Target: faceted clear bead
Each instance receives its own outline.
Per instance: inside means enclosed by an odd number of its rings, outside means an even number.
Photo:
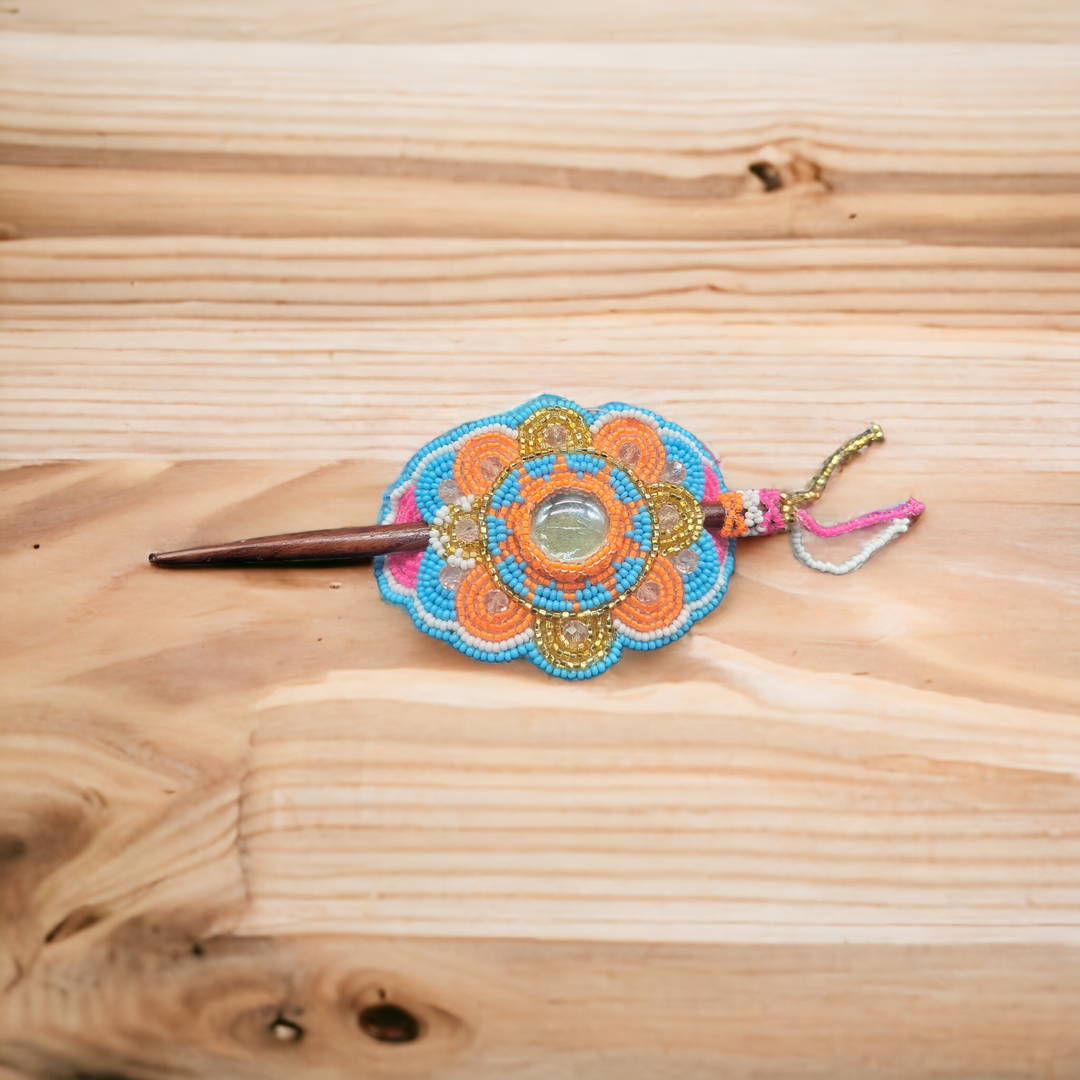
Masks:
[[[670,531],[677,527],[680,521],[680,514],[678,509],[673,503],[663,503],[659,508],[657,512],[657,517],[658,523],[663,530]]]
[[[602,547],[607,537],[609,524],[607,514],[601,503],[593,496],[580,490],[557,491],[540,502],[532,514],[530,536],[546,556],[561,562],[582,562]]]
[[[509,605],[509,600],[505,593],[496,588],[490,590],[484,595],[483,602],[486,612],[491,615],[496,615],[505,611]]]
[[[457,589],[461,584],[465,576],[465,571],[459,566],[449,564],[442,567],[439,573],[439,580],[441,585],[448,590],[453,591]]]
[[[482,459],[479,464],[479,471],[482,478],[488,481],[493,481],[499,476],[503,469],[503,465],[499,458],[491,455]]]
[[[670,483],[679,483],[686,478],[687,472],[685,465],[680,461],[676,460],[672,460],[667,462],[661,474],[661,480]]]
[[[567,427],[560,423],[554,423],[549,425],[544,429],[543,436],[544,444],[548,447],[554,449],[562,448],[568,445],[570,436]]]
[[[681,574],[688,575],[697,569],[699,562],[699,556],[693,549],[684,549],[676,554],[672,560],[675,567]]]
[[[660,587],[654,580],[646,580],[636,591],[634,594],[635,599],[641,603],[648,606],[655,604],[660,599]]]
[[[632,468],[639,464],[642,455],[640,447],[635,442],[625,441],[618,447],[617,456],[618,460]]]
[[[471,517],[460,517],[454,527],[454,535],[457,540],[463,543],[474,543],[479,537],[479,527],[477,521]]]
[[[445,504],[451,504],[456,502],[462,495],[461,489],[453,477],[447,477],[442,480],[438,486],[438,494]]]
[[[581,645],[588,639],[589,633],[588,627],[585,623],[575,620],[566,620],[562,627],[562,635],[566,641],[572,645]]]

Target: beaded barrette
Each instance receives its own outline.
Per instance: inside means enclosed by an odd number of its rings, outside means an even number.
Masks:
[[[771,489],[726,490],[716,457],[693,434],[650,411],[616,402],[587,410],[562,397],[544,395],[508,412],[462,425],[421,447],[385,493],[376,526],[277,536],[150,556],[151,563],[166,566],[333,560],[375,555],[375,574],[385,601],[405,608],[418,629],[481,661],[494,662],[526,657],[549,674],[568,679],[587,679],[610,668],[624,649],[652,650],[673,642],[721,602],[734,567],[735,539],[788,531],[796,559],[813,569],[833,574],[848,574],[908,528],[925,507],[915,499],[832,526],[821,526],[804,507],[821,496],[828,479],[848,458],[884,436],[877,424],[836,450],[804,489],[790,493]],[[802,542],[805,531],[825,538],[876,525],[886,526],[853,557],[838,565],[813,559]]]

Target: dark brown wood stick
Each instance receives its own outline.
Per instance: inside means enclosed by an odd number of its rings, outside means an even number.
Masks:
[[[152,553],[148,559],[153,565],[173,567],[347,560],[426,548],[430,538],[429,525],[420,523],[365,526],[276,535],[177,551]],[[722,528],[725,518],[725,507],[718,503],[703,504],[706,529]]]
[[[713,530],[722,529],[726,518],[726,507],[721,503],[702,503],[702,508],[704,515],[704,525],[706,529]]]
[[[150,554],[149,562],[161,566],[186,566],[347,560],[404,551],[422,550],[429,543],[430,531],[427,523],[416,523],[352,527],[270,536],[183,550]]]

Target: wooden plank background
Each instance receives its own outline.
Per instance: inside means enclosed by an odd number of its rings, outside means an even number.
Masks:
[[[1080,1073],[1080,736],[1076,725],[1080,24],[1074,4],[729,3],[319,3],[24,0],[0,11],[0,565],[4,602],[0,730],[0,1072],[2,1077],[303,1077],[926,1078],[1064,1077]],[[593,684],[557,686],[526,664],[482,670],[379,604],[369,566],[165,573],[144,563],[150,549],[372,520],[381,491],[416,445],[451,426],[548,389],[590,404],[618,396],[661,410],[713,444],[733,485],[799,485],[832,447],[876,419],[889,437],[833,482],[821,514],[834,519],[916,495],[930,506],[917,528],[852,578],[826,580],[794,563],[783,538],[743,543],[730,597],[686,639],[660,654],[630,656]],[[389,1001],[417,1018],[420,1038],[403,1045],[373,1039],[357,1016]]]

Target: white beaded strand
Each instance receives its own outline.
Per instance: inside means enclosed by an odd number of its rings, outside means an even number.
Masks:
[[[793,520],[790,527],[790,535],[792,550],[796,559],[811,569],[835,575],[844,575],[862,566],[871,557],[898,536],[907,531],[913,519],[905,517],[895,520],[858,552],[843,563],[839,565],[815,559],[806,549],[802,540],[802,528],[797,519]]]

